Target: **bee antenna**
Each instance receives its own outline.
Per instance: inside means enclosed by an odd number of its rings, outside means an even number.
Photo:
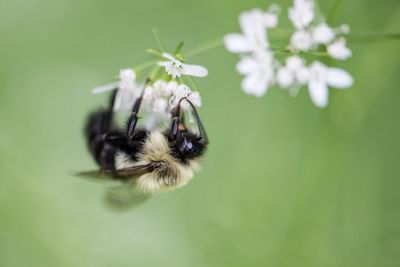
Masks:
[[[192,109],[192,111],[195,117],[197,124],[200,136],[199,140],[203,140],[203,142],[207,144],[208,142],[208,138],[204,127],[201,121],[200,116],[199,116],[197,111],[194,105],[189,99],[185,98],[186,101],[188,102]]]

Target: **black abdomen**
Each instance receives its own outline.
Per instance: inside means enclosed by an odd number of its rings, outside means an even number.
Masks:
[[[114,169],[115,163],[115,154],[119,151],[116,147],[109,144],[104,141],[104,136],[109,130],[111,125],[112,119],[112,111],[106,110],[101,110],[91,114],[88,119],[85,126],[85,134],[88,148],[93,157],[96,161],[99,166],[103,169]]]

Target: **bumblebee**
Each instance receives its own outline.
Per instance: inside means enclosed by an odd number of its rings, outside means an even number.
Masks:
[[[206,133],[195,106],[186,98],[182,98],[177,105],[171,112],[171,119],[170,126],[151,131],[137,126],[139,119],[139,113],[145,88],[143,89],[141,95],[134,103],[126,128],[117,127],[114,118],[113,106],[116,94],[116,89],[112,94],[108,108],[92,113],[88,118],[84,131],[88,149],[100,169],[95,171],[80,172],[81,176],[120,181],[122,185],[109,190],[106,195],[106,199],[115,206],[128,207],[135,205],[155,193],[175,189],[186,185],[193,177],[195,172],[200,169],[200,161],[209,143]],[[181,106],[184,101],[188,103],[197,125],[198,131],[194,132],[185,125],[184,112]]]

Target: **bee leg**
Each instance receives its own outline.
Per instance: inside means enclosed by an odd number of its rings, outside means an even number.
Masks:
[[[123,137],[124,136],[119,133],[112,133],[110,132],[113,118],[114,116],[114,104],[118,89],[114,90],[111,96],[109,101],[109,105],[107,109],[104,113],[104,117],[101,128],[103,129],[101,130],[102,136],[102,140],[110,144],[115,144],[115,145],[119,144],[123,142]]]
[[[138,114],[142,100],[142,96],[140,96],[135,102],[133,107],[132,110],[131,115],[128,122],[128,126],[127,133],[128,141],[131,142],[133,141],[134,133],[137,123],[139,119]]]
[[[179,125],[182,123],[183,119],[183,113],[182,115],[180,106],[181,102],[182,101],[187,98],[182,98],[178,103],[178,104],[172,111],[172,121],[171,130],[171,134],[170,136],[172,140],[176,140],[178,136],[179,130],[180,132]]]
[[[135,102],[133,106],[130,118],[129,117],[127,132],[128,142],[132,142],[134,138],[134,133],[137,123],[140,118],[139,119],[138,115],[142,101],[144,94],[144,93],[146,86],[150,81],[148,78],[144,85],[141,95]]]
[[[114,90],[110,98],[109,106],[103,113],[103,118],[100,125],[100,133],[104,134],[108,132],[111,128],[112,123],[113,119],[113,110],[115,99],[117,92],[117,90]]]

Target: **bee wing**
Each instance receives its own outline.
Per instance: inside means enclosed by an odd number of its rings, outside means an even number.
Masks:
[[[111,180],[109,179],[125,180],[140,176],[154,170],[154,165],[152,164],[144,164],[142,165],[137,165],[132,167],[121,169],[105,170],[99,169],[101,170],[88,171],[80,172],[76,175],[83,177],[88,177],[95,178],[99,180]]]
[[[150,194],[144,193],[140,190],[136,184],[131,183],[125,185],[111,188],[106,191],[105,196],[105,201],[107,205],[115,210],[126,210],[134,207],[141,203],[150,197]]]

